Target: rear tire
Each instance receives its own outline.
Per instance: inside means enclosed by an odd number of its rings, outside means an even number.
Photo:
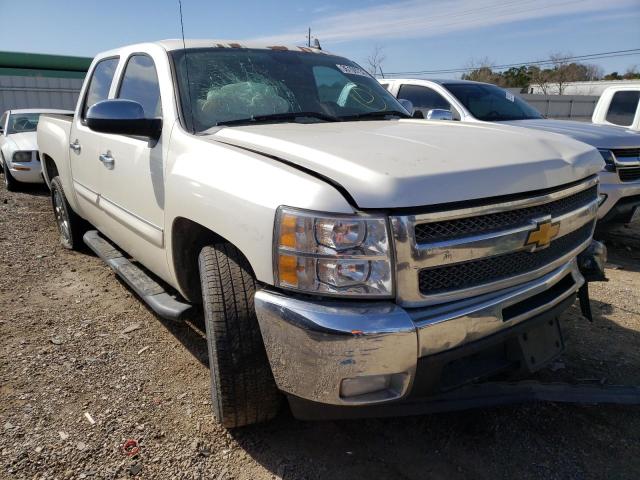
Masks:
[[[274,380],[264,346],[254,306],[256,283],[247,260],[235,247],[227,242],[204,247],[199,256],[199,265],[209,357],[213,411],[218,422],[230,429],[269,420],[277,414],[281,397]]]
[[[84,244],[82,238],[87,229],[87,223],[78,215],[73,210],[66,199],[60,178],[57,176],[51,180],[51,194],[53,210],[60,235],[60,241],[63,247],[72,250],[80,250]]]
[[[20,182],[14,179],[11,173],[7,164],[3,158],[3,169],[4,181],[7,191],[15,192],[19,190]]]

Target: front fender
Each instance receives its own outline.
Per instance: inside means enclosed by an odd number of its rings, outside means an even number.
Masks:
[[[183,217],[203,226],[235,245],[247,258],[258,280],[273,285],[272,247],[275,212],[280,205],[337,213],[353,213],[353,209],[335,188],[317,178],[270,158],[188,134],[180,129],[174,129],[167,166],[166,211],[166,226],[173,225],[176,218]],[[176,275],[172,252],[172,234],[166,234],[168,262],[174,279]]]

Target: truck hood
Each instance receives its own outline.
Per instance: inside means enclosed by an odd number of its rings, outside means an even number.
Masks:
[[[15,151],[25,150],[30,151],[37,150],[37,132],[24,132],[22,133],[16,133],[8,135],[7,138],[13,142],[15,146]]]
[[[287,123],[222,128],[209,136],[207,140],[229,144],[279,158],[328,178],[346,189],[361,209],[380,209],[422,206],[477,199],[543,189],[572,182],[596,173],[604,167],[600,153],[587,145],[561,136],[507,126],[407,119],[400,120],[305,124]]]
[[[502,124],[507,124],[515,126],[530,128],[566,135],[579,141],[584,142],[597,148],[605,148],[609,149],[616,148],[640,147],[640,133],[626,128],[607,125],[602,125],[590,123],[564,120],[540,119],[533,119],[529,120],[523,120],[500,122]]]

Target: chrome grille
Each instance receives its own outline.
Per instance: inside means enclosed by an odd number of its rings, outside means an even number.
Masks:
[[[449,240],[466,236],[502,229],[512,228],[525,224],[533,219],[547,215],[559,216],[587,204],[597,196],[597,184],[588,189],[552,202],[525,208],[485,215],[428,223],[418,224],[415,228],[416,243],[436,242],[444,239]]]
[[[396,296],[399,303],[408,307],[440,304],[493,292],[533,280],[563,266],[590,242],[597,215],[598,201],[597,177],[593,176],[575,184],[536,193],[526,198],[498,200],[493,204],[420,214],[391,216],[391,220],[396,254]]]
[[[480,260],[441,267],[422,269],[419,274],[419,290],[424,295],[429,295],[455,289],[465,289],[485,283],[493,282],[539,269],[566,255],[590,238],[594,223],[589,223],[551,243],[549,247],[542,250],[532,252],[522,251],[486,258]]]
[[[621,181],[626,182],[640,180],[640,167],[633,168],[622,168],[618,169],[618,174]]]
[[[618,158],[629,158],[627,157],[635,158],[639,158],[640,156],[640,148],[626,148],[624,149],[613,149],[611,150],[617,159]]]

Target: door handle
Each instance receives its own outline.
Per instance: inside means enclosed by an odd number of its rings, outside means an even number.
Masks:
[[[114,159],[111,155],[110,151],[105,152],[107,153],[101,154],[99,155],[99,159],[107,169],[113,169],[114,165]]]
[[[77,138],[74,142],[74,143],[69,144],[69,146],[74,152],[79,154],[81,151],[81,146],[78,141]]]

